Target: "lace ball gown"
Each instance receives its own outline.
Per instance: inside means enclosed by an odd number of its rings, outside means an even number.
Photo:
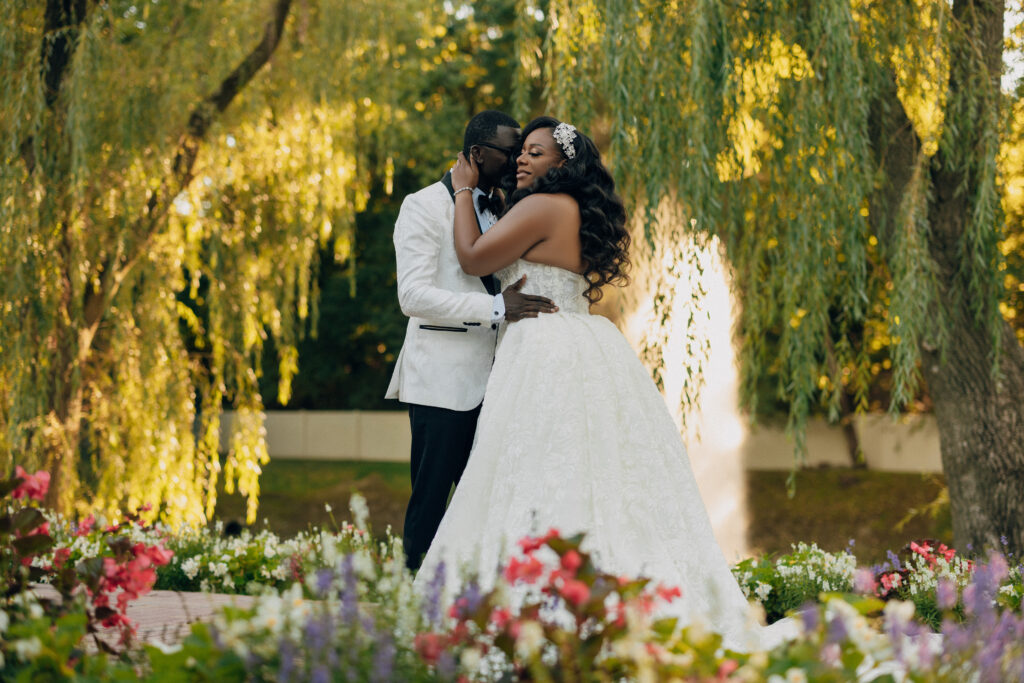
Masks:
[[[546,296],[555,302],[560,311],[508,325],[503,332],[485,394],[471,456],[416,580],[421,587],[433,577],[443,559],[450,590],[457,586],[462,570],[476,571],[484,588],[493,585],[497,567],[519,538],[555,527],[565,535],[586,532],[585,547],[602,570],[630,576],[644,576],[683,590],[669,610],[687,622],[699,617],[725,638],[725,646],[745,650],[770,646],[782,637],[782,628],[768,629],[750,625],[748,604],[716,541],[677,427],[648,372],[617,328],[604,317],[590,314],[584,277],[562,268],[520,260],[497,274],[505,284],[527,275],[523,292]]]

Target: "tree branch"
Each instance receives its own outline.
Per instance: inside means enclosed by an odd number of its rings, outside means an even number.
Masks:
[[[922,144],[898,96],[895,74],[888,72],[883,76],[885,85],[869,105],[868,132],[875,161],[886,177],[870,198],[872,222],[881,243],[887,245],[892,236],[896,221],[900,213],[900,206],[922,152]]]
[[[190,114],[184,132],[179,140],[169,175],[149,197],[144,212],[133,224],[131,234],[141,236],[132,252],[104,272],[100,287],[87,294],[85,310],[91,313],[86,322],[91,327],[97,324],[124,281],[140,258],[145,255],[161,221],[169,209],[174,198],[194,180],[194,168],[200,146],[216,116],[224,112],[235,98],[269,60],[280,42],[292,0],[275,0],[271,17],[266,24],[262,39],[255,47],[221,83],[216,91],[202,100]]]
[[[87,0],[47,0],[44,18],[44,29],[41,50],[42,72],[44,84],[44,95],[47,106],[52,109],[60,93],[61,86],[74,49],[79,27],[85,20],[94,3]]]

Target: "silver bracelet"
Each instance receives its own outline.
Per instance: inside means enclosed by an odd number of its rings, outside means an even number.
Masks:
[[[468,191],[472,191],[476,189],[475,187],[467,186],[454,190],[453,196],[457,196],[460,192]]]

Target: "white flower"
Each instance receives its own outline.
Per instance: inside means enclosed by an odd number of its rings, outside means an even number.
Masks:
[[[181,651],[182,647],[181,643],[168,645],[158,640],[154,640],[149,643],[164,654],[172,654]]]
[[[366,500],[360,493],[353,493],[350,499],[349,508],[353,515],[353,523],[357,529],[366,529],[369,513]]]
[[[915,609],[914,603],[909,601],[892,600],[886,603],[883,611],[887,621],[894,622],[901,625],[905,625],[911,621],[914,615]]]
[[[802,669],[793,667],[787,670],[785,680],[788,683],[807,683],[808,679],[805,671]]]
[[[38,637],[32,636],[31,638],[23,639],[14,641],[13,648],[18,657],[26,661],[30,661],[37,657],[42,652],[42,644]]]
[[[460,659],[461,664],[464,670],[472,672],[477,670],[479,668],[481,661],[481,653],[479,649],[475,648],[467,648],[462,653]]]
[[[6,610],[0,609],[0,634],[5,633],[9,625],[10,620]]]
[[[532,620],[528,620],[521,623],[519,633],[515,645],[517,652],[522,656],[529,657],[536,653],[544,641],[544,634],[543,629],[538,622]]]
[[[194,580],[199,571],[200,565],[199,559],[196,557],[190,557],[181,562],[181,568],[183,572],[190,580]]]

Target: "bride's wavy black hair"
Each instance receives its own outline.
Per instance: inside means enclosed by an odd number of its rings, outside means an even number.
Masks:
[[[580,234],[582,258],[589,287],[583,294],[592,304],[602,297],[601,287],[607,284],[625,285],[630,281],[626,272],[630,264],[628,253],[631,239],[625,227],[626,212],[622,201],[616,193],[613,178],[602,162],[597,147],[590,138],[577,131],[571,143],[576,153],[573,158],[568,158],[559,143],[558,147],[566,163],[552,168],[526,188],[514,191],[510,198],[509,207],[533,193],[566,193],[578,202],[581,216]],[[539,128],[555,128],[561,122],[552,117],[542,116],[532,120],[522,131],[522,140]]]

